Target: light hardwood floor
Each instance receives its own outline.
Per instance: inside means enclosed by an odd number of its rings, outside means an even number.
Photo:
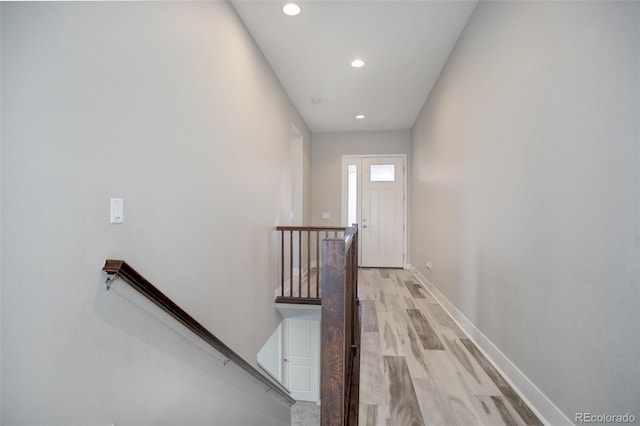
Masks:
[[[321,280],[321,272],[319,277],[318,273],[322,271],[315,267],[312,267],[310,271],[306,271],[300,276],[294,273],[291,282],[292,284],[290,289],[288,280],[285,284],[285,288],[284,295],[288,297],[300,297],[304,298],[311,297],[321,297],[322,293]]]
[[[397,269],[363,269],[359,273],[359,297],[361,301],[362,322],[360,394],[360,426],[479,425],[541,425],[542,423],[415,277],[410,271]]]

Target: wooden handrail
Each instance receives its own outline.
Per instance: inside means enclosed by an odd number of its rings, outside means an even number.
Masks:
[[[342,227],[338,226],[334,227],[309,226],[276,226],[276,230],[280,231],[283,230],[287,231],[290,230],[299,231],[297,230],[304,231],[344,231],[348,229],[347,227]]]
[[[107,288],[109,288],[112,280],[119,278],[128,284],[174,318],[192,332],[227,358],[225,365],[230,361],[234,363],[272,390],[292,405],[297,401],[289,395],[288,391],[270,379],[246,361],[239,355],[219,339],[140,274],[123,260],[109,260],[104,263],[103,271],[110,275],[107,281]]]

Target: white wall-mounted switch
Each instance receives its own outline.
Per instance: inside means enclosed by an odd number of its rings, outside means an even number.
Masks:
[[[330,217],[330,213],[328,212],[323,212],[321,216],[323,220],[324,219],[329,219]]]
[[[110,219],[110,224],[122,224],[124,221],[124,200],[121,198],[111,198]]]

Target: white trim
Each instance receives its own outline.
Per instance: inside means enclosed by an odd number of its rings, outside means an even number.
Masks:
[[[436,286],[410,263],[409,268],[415,275],[428,292],[437,300],[456,323],[470,338],[484,355],[496,368],[503,377],[521,397],[545,425],[570,425],[574,424],[515,364],[460,311],[450,302],[444,294],[439,291]]]
[[[321,305],[286,304],[288,303],[276,303],[275,307],[278,312],[285,319],[293,318],[296,319],[317,320],[321,320]]]
[[[361,158],[359,156],[355,156],[343,155],[341,162],[341,224],[345,225],[347,221],[348,199],[347,201],[348,193],[348,175],[345,171],[348,165],[353,164],[357,166],[357,173],[360,174],[360,163],[353,160]],[[357,213],[357,220],[359,223],[359,210]],[[360,179],[358,179],[358,186],[360,183]],[[360,191],[358,187],[358,197]]]

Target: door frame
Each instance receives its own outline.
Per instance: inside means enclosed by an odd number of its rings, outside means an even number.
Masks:
[[[343,226],[352,226],[347,223],[348,215],[348,166],[354,164],[357,166],[357,192],[356,213],[358,226],[360,227],[362,219],[361,215],[362,211],[362,184],[363,180],[362,161],[363,158],[401,158],[403,162],[403,212],[404,210],[403,219],[403,269],[409,269],[408,256],[408,167],[407,154],[355,154],[353,155],[342,155],[341,168],[341,175],[342,179],[341,184],[341,198],[342,204],[341,209]],[[358,265],[362,265],[362,251],[359,246],[358,251]]]

